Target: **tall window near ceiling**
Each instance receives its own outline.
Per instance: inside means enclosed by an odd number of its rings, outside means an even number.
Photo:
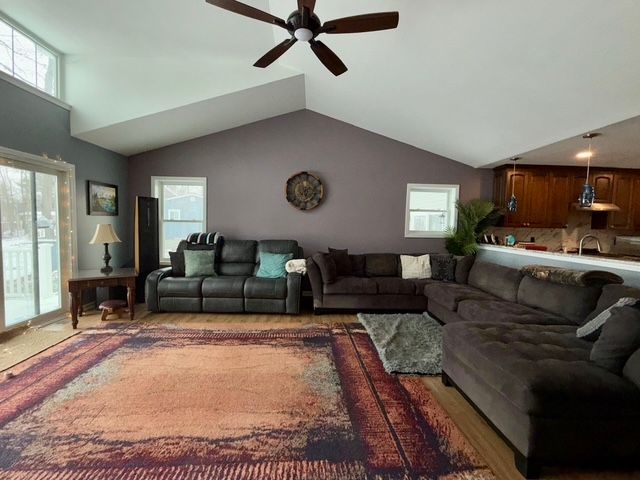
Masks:
[[[206,207],[207,203],[206,178],[200,177],[152,177],[152,195],[159,199],[160,222],[159,226],[160,234],[160,261],[166,263],[170,261],[169,252],[175,251],[180,241],[186,238],[189,233],[206,232]]]
[[[28,32],[0,18],[0,71],[54,97],[59,98],[59,55],[51,48],[45,45]]]
[[[457,221],[457,214],[456,203],[459,197],[459,185],[423,184],[407,184],[407,190],[405,220],[405,237],[422,238],[440,238],[445,237],[448,230],[456,227]]]

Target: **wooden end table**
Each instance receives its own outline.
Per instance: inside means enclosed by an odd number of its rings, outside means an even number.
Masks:
[[[82,300],[82,291],[85,289],[94,289],[100,287],[111,287],[122,286],[127,288],[127,300],[130,320],[134,320],[134,311],[136,291],[136,282],[137,274],[135,269],[114,269],[112,273],[106,274],[99,271],[101,270],[82,270],[77,272],[68,282],[68,289],[70,296],[70,306],[72,321],[72,327],[76,330],[78,323],[78,317],[83,315]]]

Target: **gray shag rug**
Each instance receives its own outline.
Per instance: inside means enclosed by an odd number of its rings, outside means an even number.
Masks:
[[[365,327],[377,350],[387,372],[394,373],[431,375],[440,375],[442,371],[442,326],[427,314],[365,314],[359,313],[358,318],[360,323]]]

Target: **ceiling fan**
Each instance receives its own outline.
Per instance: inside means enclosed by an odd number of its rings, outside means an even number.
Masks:
[[[322,42],[315,39],[322,33],[333,34],[356,33],[393,29],[398,26],[399,18],[399,12],[388,12],[359,15],[328,21],[323,24],[314,12],[316,0],[298,0],[298,9],[291,14],[286,21],[261,10],[235,0],[205,0],[210,4],[238,14],[278,26],[287,30],[292,37],[284,41],[268,52],[253,65],[257,67],[264,68],[270,65],[287,51],[297,41],[308,42],[313,52],[329,71],[337,76],[345,73],[348,69],[335,53]]]

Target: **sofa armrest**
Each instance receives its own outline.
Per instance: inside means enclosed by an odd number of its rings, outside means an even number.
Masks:
[[[313,295],[313,302],[314,308],[321,308],[323,303],[323,282],[320,270],[318,266],[313,259],[310,257],[306,259],[307,273],[310,282]]]
[[[287,276],[287,287],[286,310],[286,314],[299,314],[300,312],[301,287],[302,281],[302,275],[298,273],[289,273]]]
[[[159,306],[158,285],[161,280],[172,275],[172,267],[168,267],[162,269],[156,270],[150,273],[147,277],[145,283],[145,300],[149,311],[154,312],[160,312]]]

